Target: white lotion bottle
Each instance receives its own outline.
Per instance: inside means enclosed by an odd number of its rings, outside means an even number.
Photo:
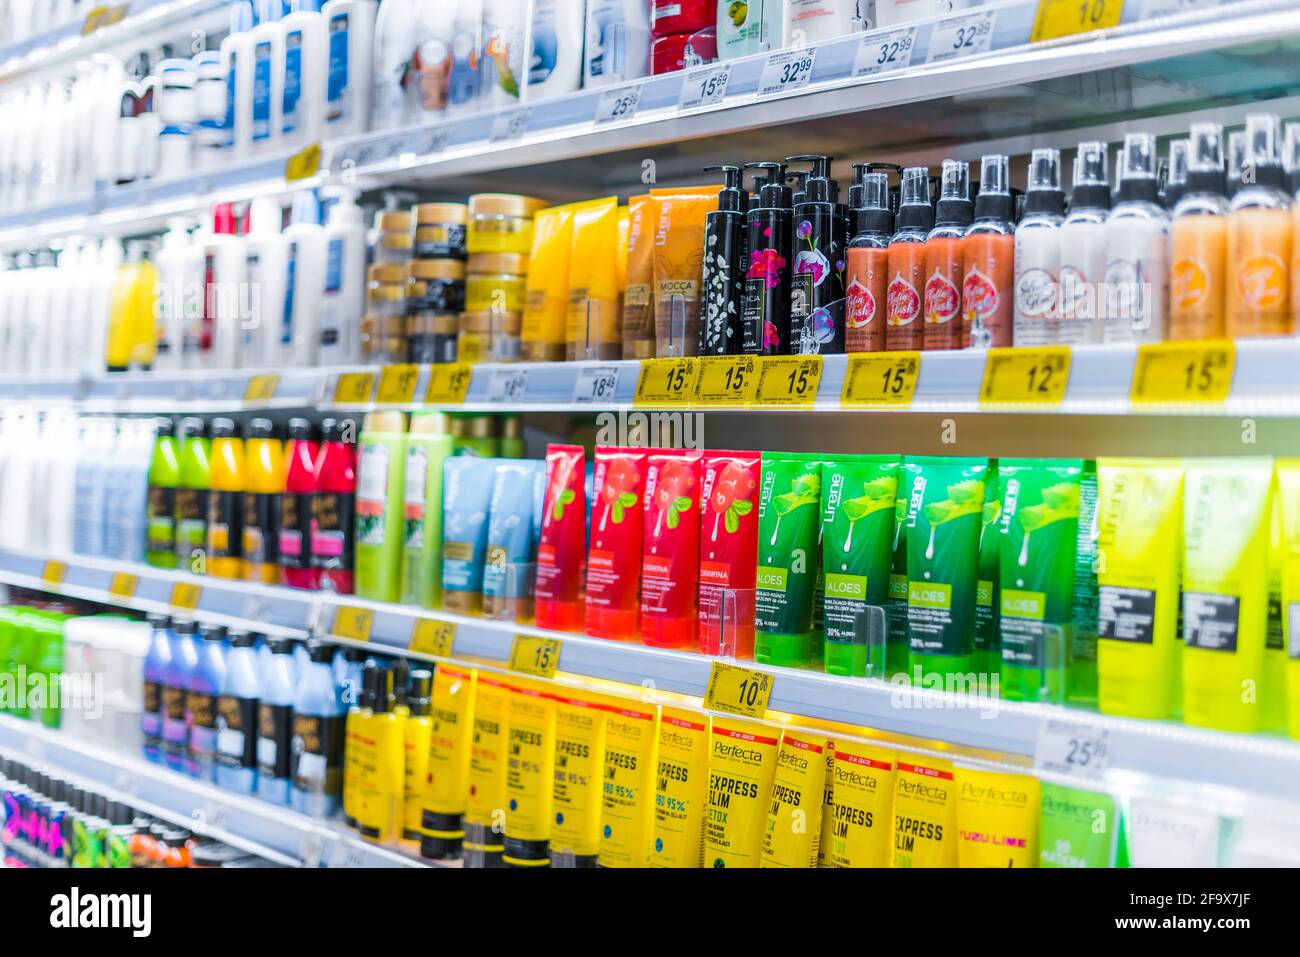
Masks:
[[[159,274],[158,310],[160,334],[154,367],[161,370],[175,370],[183,368],[186,329],[201,321],[203,304],[204,272],[203,252],[191,239],[188,220],[177,218],[170,220],[154,262]]]
[[[285,33],[284,77],[282,83],[281,128],[285,146],[299,147],[321,141],[326,107],[328,59],[325,21],[321,13],[319,0],[297,0],[292,11],[282,21]]]
[[[225,143],[231,152],[227,159],[241,160],[247,157],[252,149],[253,117],[254,58],[253,18],[248,8],[236,3],[232,8],[232,31],[220,44],[227,81],[227,108],[224,126],[227,134]]]
[[[376,5],[372,0],[329,0],[321,10],[326,26],[328,68],[327,73],[326,128],[330,138],[350,136],[364,132],[369,129]]]
[[[1064,196],[1060,184],[1060,155],[1057,149],[1034,149],[1031,156],[1024,214],[1016,226],[1014,241],[1015,257],[1015,302],[1013,342],[1017,346],[1038,346],[1054,344],[1058,341],[1058,324],[1057,317],[1061,252],[1060,232],[1064,216]]]
[[[326,244],[324,230],[320,223],[319,201],[312,191],[306,190],[295,194],[289,226],[283,231],[286,244],[286,287],[288,295],[279,342],[280,363],[292,367],[308,367],[317,364],[320,336],[320,317],[325,279]]]
[[[278,203],[268,199],[258,199],[253,202],[249,214],[249,226],[244,245],[248,316],[241,322],[240,363],[241,368],[275,368],[279,363],[279,338],[287,305],[286,271],[287,241],[281,230],[283,212]]]
[[[1107,148],[1105,143],[1092,141],[1079,144],[1074,162],[1069,212],[1061,227],[1060,301],[1059,342],[1070,345],[1101,343],[1104,339],[1104,284],[1106,265],[1106,220],[1110,207],[1110,188],[1107,175]]]
[[[273,151],[278,147],[283,125],[282,113],[284,96],[286,35],[285,28],[279,17],[281,3],[277,0],[267,0],[263,3],[258,25],[252,32],[252,59],[253,65],[251,103],[251,137],[252,149],[260,154]]]
[[[365,304],[366,229],[363,211],[358,203],[358,191],[348,187],[338,187],[327,194],[335,200],[330,204],[324,235],[326,249],[323,294],[321,310],[318,364],[326,366],[358,364],[361,360],[360,326]]]
[[[1151,133],[1126,134],[1123,153],[1123,165],[1118,172],[1119,184],[1118,201],[1109,213],[1106,223],[1106,294],[1105,341],[1109,343],[1149,343],[1162,341],[1166,336],[1168,300],[1169,234],[1170,225],[1168,215],[1158,200],[1156,139]]]
[[[532,101],[543,100],[577,91],[581,84],[583,69],[583,41],[585,30],[585,0],[533,0],[529,59],[527,67],[528,77],[528,99]]]
[[[205,293],[205,308],[198,329],[197,349],[193,343],[194,331],[187,335],[186,356],[197,354],[199,368],[215,370],[233,369],[238,367],[241,324],[246,318],[244,241],[237,233],[237,226],[232,205],[224,202],[214,207],[212,231],[203,237]]]

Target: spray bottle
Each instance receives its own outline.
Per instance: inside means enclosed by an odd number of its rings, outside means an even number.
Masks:
[[[785,182],[784,163],[747,163],[746,167],[767,171],[767,181],[759,188],[757,204],[748,211],[746,244],[749,254],[745,280],[745,297],[742,315],[742,352],[749,354],[781,355],[791,353],[790,307],[792,194]]]
[[[924,346],[926,350],[949,350],[961,348],[965,345],[961,303],[961,290],[964,280],[964,236],[974,217],[974,205],[970,199],[969,164],[963,161],[945,160],[942,165],[940,197],[936,208],[936,224],[927,235],[926,246],[925,284],[923,298],[924,321]]]
[[[890,351],[921,350],[924,342],[923,301],[922,295],[925,279],[925,241],[934,223],[934,211],[929,198],[929,172],[925,167],[911,167],[902,171],[900,186],[900,204],[896,219],[896,230],[889,243],[888,264],[886,349]]]
[[[1191,124],[1187,168],[1187,181],[1182,196],[1174,207],[1171,224],[1170,338],[1174,340],[1195,340],[1222,337],[1225,331],[1225,314],[1227,306],[1227,242],[1229,205],[1226,194],[1223,129],[1216,123]]]
[[[1227,299],[1226,334],[1231,337],[1291,335],[1294,329],[1290,297],[1291,232],[1290,197],[1285,190],[1285,176],[1281,160],[1281,130],[1277,118],[1265,113],[1246,117],[1244,170],[1252,174],[1233,197],[1228,218],[1227,260],[1231,284]]]
[[[845,350],[850,353],[883,351],[885,347],[885,316],[889,242],[894,230],[894,216],[889,207],[889,189],[887,173],[869,171],[870,163],[853,165],[856,182],[850,189],[854,233],[846,251]]]
[[[1105,246],[1106,228],[1105,222],[1110,208],[1110,189],[1107,179],[1107,152],[1105,144],[1098,142],[1079,143],[1074,162],[1072,190],[1069,211],[1061,227],[1060,254],[1060,292],[1059,341],[1064,344],[1101,343],[1104,337],[1104,297],[1101,293],[1105,276],[1106,256]]]
[[[793,268],[790,311],[792,351],[801,354],[843,354],[845,347],[844,302],[845,296],[844,227],[838,199],[838,184],[830,177],[831,157],[822,155],[801,155],[787,158],[787,162],[806,162],[812,165],[804,182],[802,200],[794,203]]]
[[[1064,216],[1064,194],[1061,189],[1059,149],[1034,149],[1031,155],[1024,216],[1017,224],[1015,235],[1015,293],[1014,346],[1039,346],[1057,343],[1059,337],[1058,306],[1060,259],[1060,231]]]
[[[982,348],[1011,346],[1013,340],[1014,230],[1014,202],[1010,190],[1008,157],[1004,155],[982,156],[979,189],[974,206],[974,220],[964,233],[962,297],[963,341],[966,347]]]
[[[718,208],[706,216],[702,286],[703,292],[701,334],[698,354],[702,356],[738,354],[741,348],[741,324],[745,287],[746,219],[748,197],[741,186],[742,170],[737,165],[706,166],[704,172],[717,171],[723,173],[724,187],[718,194]]]
[[[1154,135],[1138,133],[1125,136],[1124,165],[1120,171],[1119,201],[1108,215],[1106,226],[1107,269],[1106,278],[1107,300],[1105,342],[1160,342],[1166,335],[1168,296],[1168,216],[1157,201],[1156,144]]]

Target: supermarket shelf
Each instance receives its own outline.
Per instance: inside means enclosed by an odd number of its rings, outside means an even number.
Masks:
[[[789,669],[762,669],[775,676],[770,707],[777,711],[874,728],[885,732],[1024,758],[1033,758],[1047,718],[1065,719],[1109,734],[1111,770],[1210,784],[1228,781],[1245,792],[1295,802],[1295,782],[1300,779],[1300,744],[1268,736],[1245,736],[1188,728],[1178,724],[1104,717],[1085,710],[1008,702]],[[0,551],[0,581],[109,604],[166,609],[171,585],[180,580],[202,586],[194,613],[202,619],[258,626],[292,620],[320,635],[329,636],[339,607],[360,608],[371,612],[367,644],[408,654],[419,621],[447,622],[454,626],[453,655],[504,669],[516,634],[561,638],[559,667],[562,672],[703,697],[714,660],[699,655],[548,632],[526,626],[338,596],[171,574],[146,567],[66,558],[61,582],[46,581],[45,564],[39,557]],[[112,573],[128,570],[139,577],[134,598],[120,598],[112,593]],[[235,603],[242,592],[245,605]]]
[[[295,188],[340,180],[366,187],[444,182],[461,195],[467,188],[519,188],[521,167],[535,168],[555,197],[643,188],[645,151],[653,147],[659,184],[696,175],[704,157],[690,142],[706,143],[707,161],[761,152],[772,127],[839,155],[886,148],[893,154],[960,143],[969,151],[990,138],[1034,131],[1049,136],[1065,127],[1095,124],[1098,115],[1108,115],[1117,136],[1127,119],[1203,107],[1208,96],[1236,104],[1298,92],[1286,45],[1300,34],[1300,10],[1287,0],[1157,0],[1126,4],[1120,25],[1111,30],[1029,45],[1038,0],[1010,1],[895,29],[850,36],[806,48],[815,58],[806,84],[770,90],[769,53],[531,104],[325,142],[321,174],[291,184]],[[158,230],[172,214],[200,211],[213,201],[285,193],[285,153],[193,173],[168,182],[131,184],[81,200],[0,215],[0,246],[20,246],[72,232],[123,235]],[[886,38],[910,40],[910,52],[886,72],[873,72],[877,49]],[[697,103],[690,91],[715,70],[726,70],[725,96],[717,103]],[[637,106],[613,119],[613,100],[634,92]],[[958,26],[978,37],[972,47],[952,50]],[[845,125],[841,116],[872,110],[872,123]],[[1108,70],[1121,71],[1110,80],[1080,81]],[[940,112],[916,113],[915,106],[924,102]],[[1032,92],[1039,112],[1027,107]]]
[[[0,715],[0,751],[18,759],[49,767],[90,783],[139,809],[285,865],[339,867],[420,867],[428,864],[385,848],[372,846],[339,827],[254,798],[237,795],[135,757],[76,740],[36,723]]]
[[[380,367],[302,369],[268,373],[261,369],[206,373],[180,372],[116,374],[97,377],[0,380],[0,401],[72,406],[85,412],[170,413],[322,408],[364,411],[376,408],[443,408],[471,412],[594,412],[632,409],[641,368],[638,361],[557,362],[474,365],[463,403],[424,405],[431,366],[419,366],[409,402],[383,404],[372,401],[379,393]],[[1293,371],[1300,366],[1300,338],[1241,340],[1235,344],[1235,373],[1225,402],[1152,405],[1131,403],[1130,394],[1138,350],[1132,346],[1073,346],[1068,386],[1059,405],[985,405],[979,401],[987,353],[973,350],[923,353],[915,393],[909,405],[844,406],[840,399],[850,360],[848,356],[825,356],[816,400],[809,408],[696,402],[672,407],[711,411],[763,409],[807,414],[811,412],[899,412],[1119,416],[1168,414],[1229,417],[1250,416],[1278,417],[1300,415],[1300,383]],[[337,402],[341,377],[371,374],[365,402]],[[271,390],[250,398],[257,384],[275,375]]]

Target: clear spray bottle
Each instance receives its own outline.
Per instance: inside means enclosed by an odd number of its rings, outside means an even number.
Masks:
[[[1059,332],[1057,318],[1060,263],[1060,234],[1064,216],[1064,196],[1061,186],[1059,149],[1035,149],[1031,155],[1024,214],[1017,225],[1015,235],[1015,297],[1014,342],[1015,346],[1039,346],[1057,343]]]
[[[1103,342],[1105,297],[1102,293],[1106,264],[1105,240],[1106,230],[1105,222],[1111,205],[1111,193],[1107,177],[1107,150],[1105,144],[1093,141],[1079,144],[1074,161],[1069,211],[1061,227],[1061,241],[1059,342],[1071,345]]]
[[[1152,134],[1138,133],[1125,136],[1124,165],[1119,171],[1119,201],[1110,212],[1106,226],[1106,247],[1107,253],[1105,342],[1156,343],[1166,337],[1168,298],[1169,218],[1158,199],[1156,139]]]

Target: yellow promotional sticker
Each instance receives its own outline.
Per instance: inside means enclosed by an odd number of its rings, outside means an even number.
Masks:
[[[122,572],[115,572],[112,578],[109,591],[114,597],[123,598],[129,598],[133,597],[138,586],[139,578],[134,574]]]
[[[279,376],[275,374],[255,375],[249,379],[244,392],[244,401],[250,403],[266,402],[273,398],[279,382]]]
[[[886,867],[890,861],[890,816],[894,792],[895,754],[884,749],[849,741],[840,741],[834,747],[833,800],[830,830],[823,835],[823,866],[839,868]]]
[[[991,772],[960,768],[956,770],[958,837],[958,859],[960,867],[1035,867],[1038,863],[1038,829],[1041,807],[1040,783],[1036,778],[1026,775]]]
[[[850,355],[841,394],[841,406],[848,407],[882,405],[909,405],[913,400],[920,374],[921,356],[920,352],[881,352]]]
[[[1124,0],[1039,0],[1029,40],[1034,43],[1112,28],[1118,25],[1122,17]]]
[[[477,689],[474,671],[441,664],[435,668],[430,713],[432,724],[430,735],[426,786],[422,803],[421,832],[431,836],[454,840],[464,836],[462,816],[466,813],[475,726]]]
[[[1067,346],[1049,346],[1040,348],[1002,347],[987,350],[980,394],[981,404],[1003,405],[1060,405],[1066,397],[1071,365],[1071,349]]]
[[[1235,344],[1230,340],[1206,340],[1195,342],[1166,342],[1139,345],[1130,392],[1130,401],[1134,403],[1223,403],[1230,397],[1235,372]]]
[[[356,405],[370,402],[375,389],[376,375],[372,372],[341,373],[337,378],[334,393],[334,403],[341,405]]]
[[[419,378],[419,366],[414,364],[385,365],[381,370],[375,400],[379,404],[408,405],[414,401],[414,397]]]
[[[408,651],[446,658],[451,656],[457,627],[455,622],[426,619],[419,619],[414,625],[408,647]]]
[[[754,355],[740,356],[714,356],[700,358],[692,405],[746,406],[754,403],[757,393],[758,383],[757,360]]]
[[[657,707],[625,699],[614,699],[609,705],[606,722],[599,861],[601,867],[644,867],[649,865],[653,837],[656,752],[657,752]]]
[[[823,366],[822,356],[782,356],[764,357],[761,362],[756,398],[758,403],[764,405],[799,406],[811,406],[816,402]]]
[[[661,712],[655,791],[654,843],[651,864],[656,867],[697,868],[702,865],[704,812],[708,796],[709,715],[664,707]]]
[[[709,787],[705,826],[705,868],[757,867],[762,856],[769,797],[771,793],[778,748],[778,731],[770,726],[753,722],[718,717],[713,720],[710,744]]]
[[[640,407],[646,406],[657,407],[687,405],[694,393],[698,370],[698,360],[693,358],[642,359],[633,405]]]
[[[465,816],[466,834],[465,848],[470,852],[498,852],[502,849],[505,819],[506,730],[508,721],[507,704],[510,686],[492,675],[477,673],[475,681],[468,797]]]
[[[464,403],[472,378],[472,364],[464,362],[434,364],[430,367],[424,402],[430,405],[459,405]]]
[[[822,822],[826,764],[825,755],[830,748],[828,740],[786,730],[779,747],[768,809],[765,836],[760,866],[767,868],[806,868],[816,866]]]
[[[595,858],[599,850],[601,814],[601,787],[604,765],[605,709],[595,696],[565,689],[555,695],[555,744],[553,800],[554,821],[550,838],[551,862],[572,865],[570,858]]]
[[[902,757],[896,767],[893,808],[893,829],[891,865],[895,867],[956,867],[958,862],[956,833],[956,801],[954,776],[950,763],[926,758],[917,759]]]
[[[551,829],[555,716],[554,702],[541,683],[529,681],[520,683],[509,692],[506,766],[505,863],[517,866],[542,866],[549,863],[547,851]]]

